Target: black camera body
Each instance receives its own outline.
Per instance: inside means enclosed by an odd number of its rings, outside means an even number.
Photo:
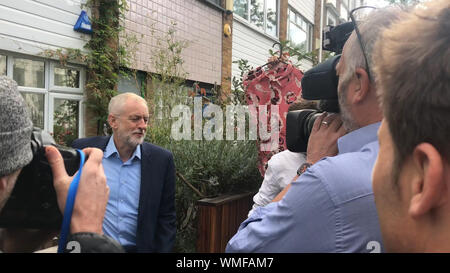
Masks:
[[[63,157],[65,166],[67,173],[71,176],[78,170],[80,162],[80,158],[76,150],[62,146],[56,145],[50,134],[35,127],[31,137],[31,146],[33,154],[33,158],[31,162],[22,169],[9,199],[0,213],[0,227],[9,228],[51,229],[60,229],[62,221],[62,214],[58,206],[55,190],[53,184],[53,175],[49,164],[45,155],[45,147],[49,145],[57,147]]]
[[[332,57],[305,72],[301,82],[302,88],[302,98],[306,100],[320,100],[319,105],[319,110],[311,109],[307,109],[288,112],[286,119],[286,136],[287,148],[293,152],[306,152],[309,138],[314,122],[323,111],[336,113],[340,112],[338,100],[338,82],[339,78],[336,74],[336,66],[339,62],[344,44],[352,32],[354,27],[351,21],[334,27],[329,27],[324,33],[323,49],[338,53],[338,55]]]

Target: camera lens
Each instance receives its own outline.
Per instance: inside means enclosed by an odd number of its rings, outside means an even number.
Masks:
[[[309,113],[308,117],[306,118],[304,123],[302,124],[303,126],[303,133],[304,135],[302,137],[305,141],[307,144],[315,121],[321,114],[321,112],[317,111],[312,111],[314,112]]]

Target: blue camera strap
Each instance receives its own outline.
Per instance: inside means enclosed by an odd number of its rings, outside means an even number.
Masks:
[[[70,227],[72,214],[76,195],[82,171],[83,166],[85,161],[85,154],[81,150],[77,150],[80,156],[80,165],[79,170],[70,185],[67,196],[66,201],[61,230],[60,237],[58,245],[58,253],[63,253],[66,248],[67,238],[70,231]]]

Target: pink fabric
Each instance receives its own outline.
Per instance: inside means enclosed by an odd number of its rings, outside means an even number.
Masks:
[[[268,160],[275,154],[286,149],[286,117],[288,110],[290,104],[296,101],[301,94],[301,80],[303,76],[302,72],[291,64],[280,63],[269,69],[257,68],[248,73],[244,78],[243,83],[246,94],[246,100],[248,105],[255,104],[258,115],[260,105],[267,105],[268,117],[270,119],[270,105],[278,105],[280,121],[279,128],[279,142],[278,149],[274,151],[263,151],[259,150],[259,159],[258,168],[262,176],[264,176]],[[258,132],[258,143],[261,143],[261,140]],[[260,121],[258,119],[258,131]],[[271,121],[268,121],[269,126]]]

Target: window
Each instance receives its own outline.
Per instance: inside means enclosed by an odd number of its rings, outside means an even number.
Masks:
[[[44,123],[45,101],[45,94],[22,92],[21,92],[24,99],[29,108],[29,112],[34,126],[45,130]]]
[[[202,0],[200,1],[207,3],[205,4],[209,5],[214,8],[218,9],[222,11],[224,11],[224,9],[221,4],[221,0]]]
[[[263,32],[274,37],[278,37],[278,0],[234,0],[233,10],[235,14],[249,22],[252,25]]]
[[[326,25],[336,26],[336,17],[332,15],[332,14],[328,9],[327,11],[327,18]]]
[[[346,21],[348,20],[348,10],[343,6],[345,5],[341,4],[340,15],[341,15],[340,17]]]
[[[327,3],[329,3],[333,5],[334,7],[338,7],[337,6],[336,0],[327,0]]]
[[[80,117],[80,114],[82,110],[81,106],[81,97],[77,96],[64,94],[65,95],[55,94],[49,94],[50,99],[49,112],[54,114],[49,116],[52,127],[50,131],[52,132],[56,143],[63,145],[69,145],[76,139],[81,135],[81,129],[82,125]]]
[[[233,9],[234,13],[247,20],[248,20],[248,0],[234,0],[233,7]]]
[[[267,33],[272,36],[277,36],[277,22],[278,18],[277,9],[277,0],[267,0],[267,4],[266,21],[266,33]]]
[[[35,57],[4,53],[0,53],[0,74],[4,74],[12,78],[17,82],[18,88],[29,108],[29,112],[34,126],[50,132],[57,143],[68,146],[75,139],[84,136],[83,119],[83,108],[84,68],[77,66],[61,66],[58,62]]]
[[[250,0],[250,23],[258,27],[259,29],[264,30],[264,0]]]
[[[0,76],[2,75],[6,75],[7,69],[7,61],[6,56],[2,55],[0,55]]]
[[[45,88],[45,65],[44,61],[38,61],[29,59],[19,58],[15,58],[13,65],[13,78],[17,83],[20,86],[38,88]]]
[[[298,13],[291,9],[289,9],[289,13],[288,36],[289,40],[293,45],[297,46],[302,47],[308,52],[312,50],[312,31],[313,27],[311,23],[310,23],[303,17]]]
[[[79,70],[56,67],[55,66],[54,73],[54,85],[57,86],[73,88],[79,88],[80,78],[80,72]]]
[[[146,72],[141,71],[137,71],[135,74],[131,73],[127,76],[123,76],[121,75],[119,76],[118,87],[117,86],[118,93],[131,92],[136,94],[140,96],[144,93],[145,93],[146,83]]]

